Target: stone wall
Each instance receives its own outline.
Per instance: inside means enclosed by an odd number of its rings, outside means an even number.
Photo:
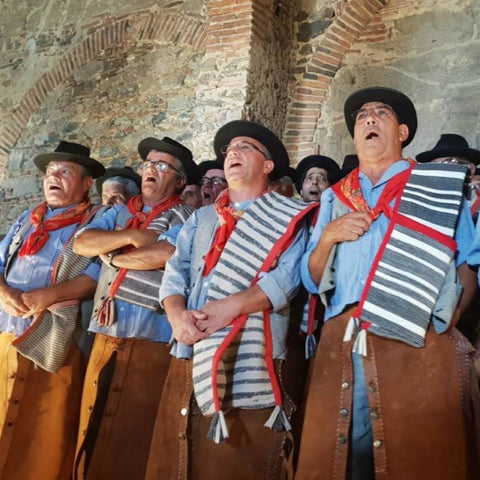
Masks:
[[[4,233],[19,212],[41,198],[41,180],[31,161],[34,154],[52,150],[60,139],[83,142],[92,148],[92,155],[108,165],[137,164],[136,146],[141,137],[168,135],[185,142],[193,151],[197,161],[213,158],[212,140],[215,130],[230,119],[245,118],[264,123],[282,136],[294,165],[309,153],[322,152],[341,162],[344,155],[353,151],[352,142],[344,125],[342,110],[344,100],[353,90],[373,84],[388,85],[408,93],[417,105],[419,117],[418,136],[405,152],[411,156],[434,145],[440,133],[461,133],[478,148],[478,76],[480,0],[157,0],[81,2],[58,0],[4,0],[0,31],[0,215],[0,233]]]

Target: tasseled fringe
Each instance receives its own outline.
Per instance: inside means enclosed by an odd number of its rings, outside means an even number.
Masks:
[[[347,342],[351,340],[354,334],[354,333],[358,327],[358,319],[354,317],[351,317],[347,325],[347,327],[344,335],[343,342]]]
[[[307,359],[315,357],[316,349],[317,345],[316,340],[313,334],[309,334],[306,336],[305,345],[305,358]]]
[[[344,336],[343,341],[346,342],[350,341],[354,338],[352,349],[352,351],[366,357],[367,355],[367,330],[360,327],[360,323],[358,319],[354,317],[351,317],[348,323]]]
[[[224,441],[229,435],[224,415],[224,413],[220,410],[214,414],[207,436],[211,440],[218,444]]]
[[[365,357],[367,356],[367,331],[364,329],[360,329],[360,330],[357,335],[353,345],[352,351],[357,353]]]
[[[276,405],[271,415],[267,421],[264,425],[269,428],[276,431],[280,431],[284,430],[287,431],[291,430],[291,425],[286,414],[283,405]]]

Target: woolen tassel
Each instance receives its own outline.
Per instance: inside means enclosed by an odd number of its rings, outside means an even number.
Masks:
[[[367,332],[366,330],[362,328],[358,333],[354,342],[353,346],[352,351],[357,353],[365,357],[367,356]]]
[[[276,431],[281,431],[283,430],[287,431],[291,430],[291,425],[286,414],[283,405],[276,405],[271,415],[267,421],[267,422],[263,425]]]
[[[353,336],[354,332],[357,327],[357,323],[358,321],[355,317],[351,317],[348,322],[346,330],[344,335],[343,342],[347,342],[351,340]]]
[[[309,334],[306,336],[305,347],[305,358],[307,359],[315,357],[316,349],[317,345],[316,340],[313,334]]]
[[[220,410],[214,414],[207,436],[211,440],[218,444],[222,442],[229,437],[227,426],[225,420],[224,413]]]

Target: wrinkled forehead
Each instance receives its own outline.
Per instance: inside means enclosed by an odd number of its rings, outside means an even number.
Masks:
[[[393,107],[383,102],[370,102],[363,104],[360,109],[365,109],[385,106],[393,110]]]
[[[240,137],[235,137],[230,141],[229,145],[233,145],[241,142],[244,141],[251,143],[260,148],[265,146],[263,144],[254,138],[245,136],[238,136]]]
[[[216,177],[225,178],[225,175],[224,170],[220,169],[210,169],[205,173],[204,177],[211,178]]]
[[[306,177],[317,174],[317,175],[321,175],[325,176],[327,175],[327,171],[325,169],[317,167],[312,167],[306,171]]]
[[[63,168],[70,168],[74,170],[81,170],[81,166],[77,163],[66,160],[65,161],[55,160],[56,161],[51,161],[47,164],[46,169],[46,171],[51,170],[57,170]]]

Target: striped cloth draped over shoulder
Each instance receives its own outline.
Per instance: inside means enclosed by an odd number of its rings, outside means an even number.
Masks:
[[[232,329],[230,325],[194,345],[193,372],[195,396],[203,415],[213,415],[215,411],[213,392],[215,387],[223,407],[262,408],[274,406],[275,401],[265,359],[266,349],[263,311],[249,316],[245,325],[232,340],[219,363],[216,387],[212,384],[212,372],[214,355]],[[212,275],[207,297],[207,301],[216,300],[249,288],[270,252],[281,237],[285,235],[293,218],[306,209],[307,204],[273,193],[269,193],[260,197],[252,204],[238,221],[229,239]],[[272,326],[272,336],[280,335]],[[285,339],[275,339],[284,345]]]
[[[463,188],[466,172],[466,166],[428,163],[415,166],[404,188],[397,211],[393,213],[390,228],[376,258],[357,312],[354,314],[364,322],[369,322],[368,331],[382,336],[397,339],[416,347],[423,347],[425,334],[430,322],[433,310],[456,250],[456,243],[453,238],[463,198]]]

